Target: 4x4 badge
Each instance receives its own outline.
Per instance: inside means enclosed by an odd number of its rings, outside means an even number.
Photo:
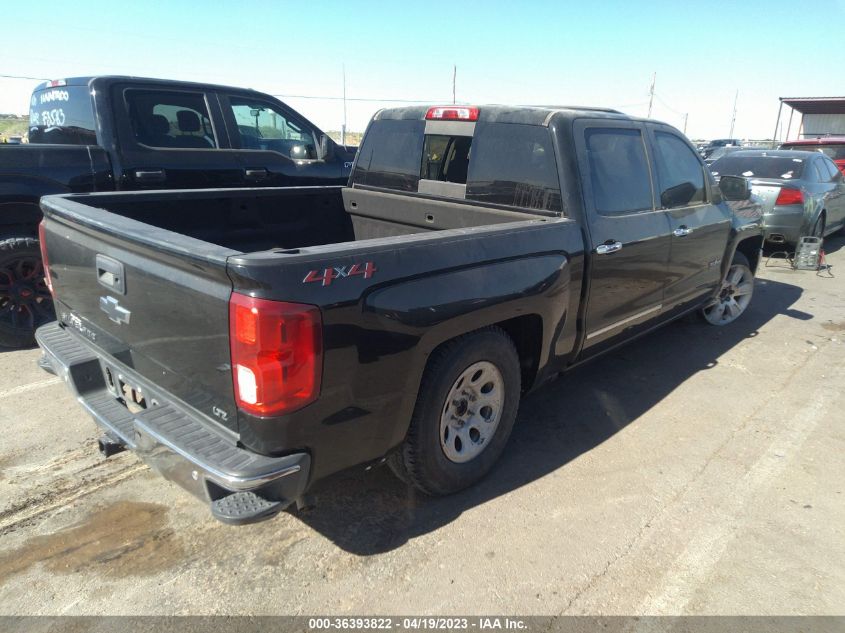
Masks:
[[[321,282],[321,286],[327,286],[331,284],[334,279],[341,279],[361,275],[365,279],[371,278],[377,270],[373,262],[366,262],[364,263],[357,263],[350,266],[346,266],[327,268],[321,271],[317,270],[309,271],[303,280],[303,283]]]
[[[131,312],[128,310],[120,306],[118,300],[110,296],[104,296],[99,299],[100,308],[108,316],[110,320],[118,324],[123,323],[128,324],[130,320]]]

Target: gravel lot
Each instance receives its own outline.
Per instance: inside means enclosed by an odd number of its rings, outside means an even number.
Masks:
[[[103,462],[96,450],[96,427],[59,381],[36,367],[38,350],[0,352],[0,614],[595,614],[845,614],[845,394],[845,238],[827,240],[836,279],[788,269],[782,261],[761,270],[751,308],[740,321],[721,330],[687,320],[675,323],[568,375],[524,401],[509,449],[499,468],[481,486],[446,499],[427,499],[406,488],[384,468],[344,473],[320,484],[316,509],[303,513],[291,512],[252,527],[228,527],[213,520],[205,506],[150,471],[129,452]]]

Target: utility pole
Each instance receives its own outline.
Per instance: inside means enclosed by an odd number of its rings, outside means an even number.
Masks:
[[[738,93],[738,89],[735,95],[735,99],[734,103],[732,116],[730,128],[729,138],[733,138],[737,107]]]
[[[452,85],[453,101],[453,105],[456,104],[456,65],[453,65],[453,78]]]
[[[341,131],[341,145],[345,146],[346,144],[345,140],[346,136],[347,118],[346,90],[345,69],[345,64],[342,64],[343,92],[343,123]]]
[[[647,118],[651,117],[653,101],[655,85],[656,81],[656,72],[654,72],[649,92],[649,101]]]
[[[688,113],[686,113],[684,117],[684,123],[683,132],[686,136],[688,117]]]

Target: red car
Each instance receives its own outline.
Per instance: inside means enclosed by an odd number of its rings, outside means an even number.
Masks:
[[[820,151],[830,157],[841,171],[845,174],[845,136],[836,137],[830,136],[818,138],[787,141],[780,146],[780,149],[788,149],[804,151]]]

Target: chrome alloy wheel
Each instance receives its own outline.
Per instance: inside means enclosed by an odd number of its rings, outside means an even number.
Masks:
[[[737,319],[747,308],[751,300],[754,287],[754,276],[751,270],[745,264],[734,264],[730,268],[718,296],[713,302],[703,309],[704,318],[713,325],[726,325]]]
[[[450,389],[442,410],[440,426],[440,443],[445,456],[451,461],[457,463],[465,463],[475,458],[487,447],[494,435],[503,411],[505,393],[503,377],[498,368],[488,361],[481,361],[473,364],[463,371]]]

